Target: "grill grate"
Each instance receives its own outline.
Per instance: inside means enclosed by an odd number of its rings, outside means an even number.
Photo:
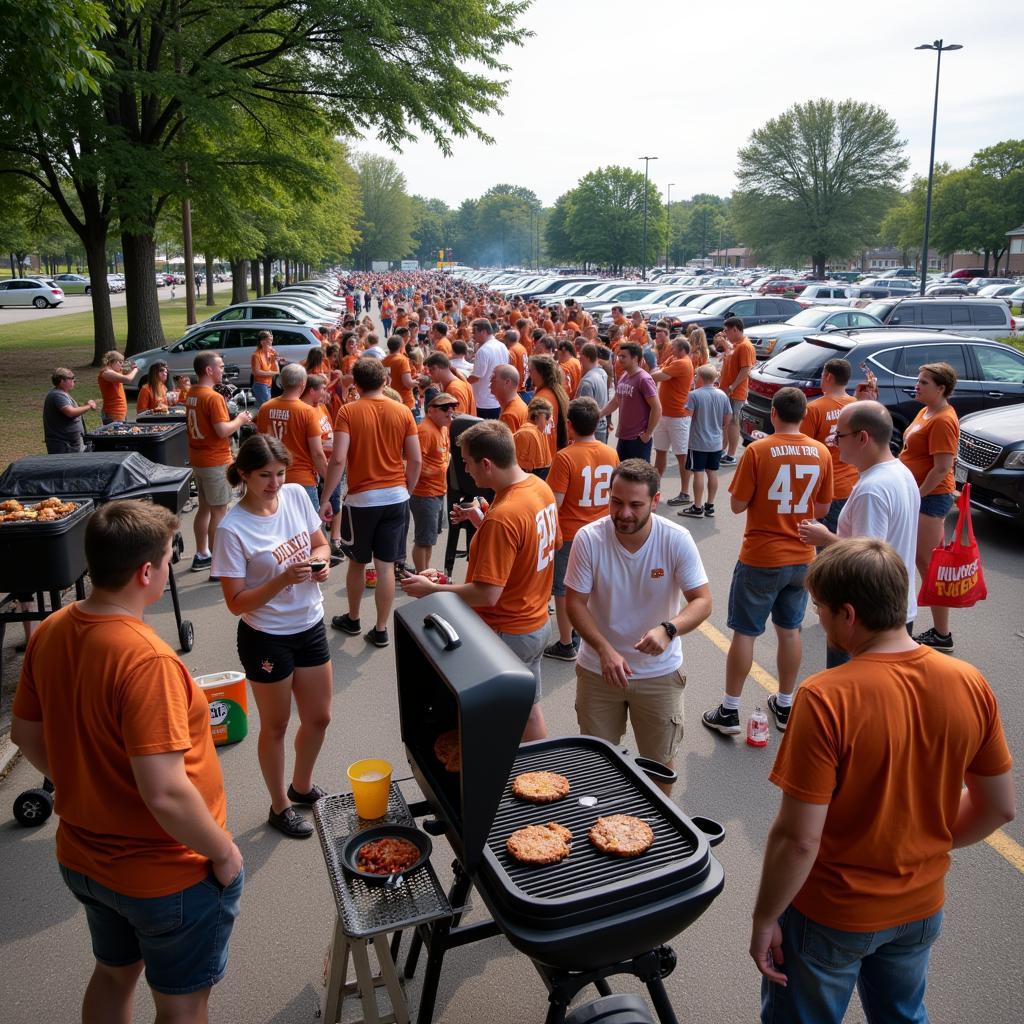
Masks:
[[[961,431],[958,448],[958,460],[978,470],[987,470],[994,464],[1002,451],[1002,446],[984,440],[974,435]]]
[[[697,853],[697,841],[682,818],[668,815],[654,796],[639,784],[632,767],[607,750],[564,741],[542,749],[526,748],[517,756],[488,837],[487,846],[510,883],[529,898],[537,900],[571,898],[607,886],[618,886],[679,865]],[[572,831],[573,839],[571,856],[556,865],[536,867],[521,864],[507,853],[506,838],[519,827],[555,821]],[[588,840],[589,830],[598,817],[614,814],[631,814],[646,821],[655,833],[652,847],[638,858],[622,858],[600,853]],[[510,782],[519,773],[544,770],[556,772],[570,780],[570,795],[554,804],[533,805],[513,797]],[[593,806],[581,806],[578,799],[584,796],[595,796],[599,802]]]

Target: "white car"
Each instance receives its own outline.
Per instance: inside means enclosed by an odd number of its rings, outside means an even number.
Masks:
[[[108,274],[106,276],[108,291],[112,293],[121,292],[125,291],[125,281],[123,275],[117,274]]]
[[[38,309],[53,308],[64,302],[64,292],[55,283],[33,278],[23,278],[0,281],[0,307],[13,306],[33,306]]]

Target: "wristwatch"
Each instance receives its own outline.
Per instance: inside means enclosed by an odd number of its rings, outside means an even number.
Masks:
[[[670,641],[676,637],[678,633],[677,627],[670,621],[664,621],[659,624],[665,629]]]

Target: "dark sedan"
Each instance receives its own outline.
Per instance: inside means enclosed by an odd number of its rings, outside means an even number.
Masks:
[[[962,418],[958,453],[954,473],[958,485],[971,483],[971,505],[999,516],[1013,519],[1024,525],[1024,404],[1001,409],[986,410]]]
[[[693,323],[703,328],[709,341],[713,338],[714,334],[723,329],[725,319],[734,316],[741,318],[745,328],[785,321],[800,312],[803,308],[797,300],[780,297],[749,296],[726,296],[713,301],[698,312],[680,317],[669,318],[673,331],[677,327],[683,328]]]

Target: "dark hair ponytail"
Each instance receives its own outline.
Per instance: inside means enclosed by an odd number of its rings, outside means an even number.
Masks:
[[[243,481],[243,474],[249,474],[274,462],[289,466],[291,462],[290,454],[282,442],[275,437],[263,434],[256,434],[249,437],[240,447],[234,462],[229,465],[226,471],[228,482],[234,487],[240,486]]]

